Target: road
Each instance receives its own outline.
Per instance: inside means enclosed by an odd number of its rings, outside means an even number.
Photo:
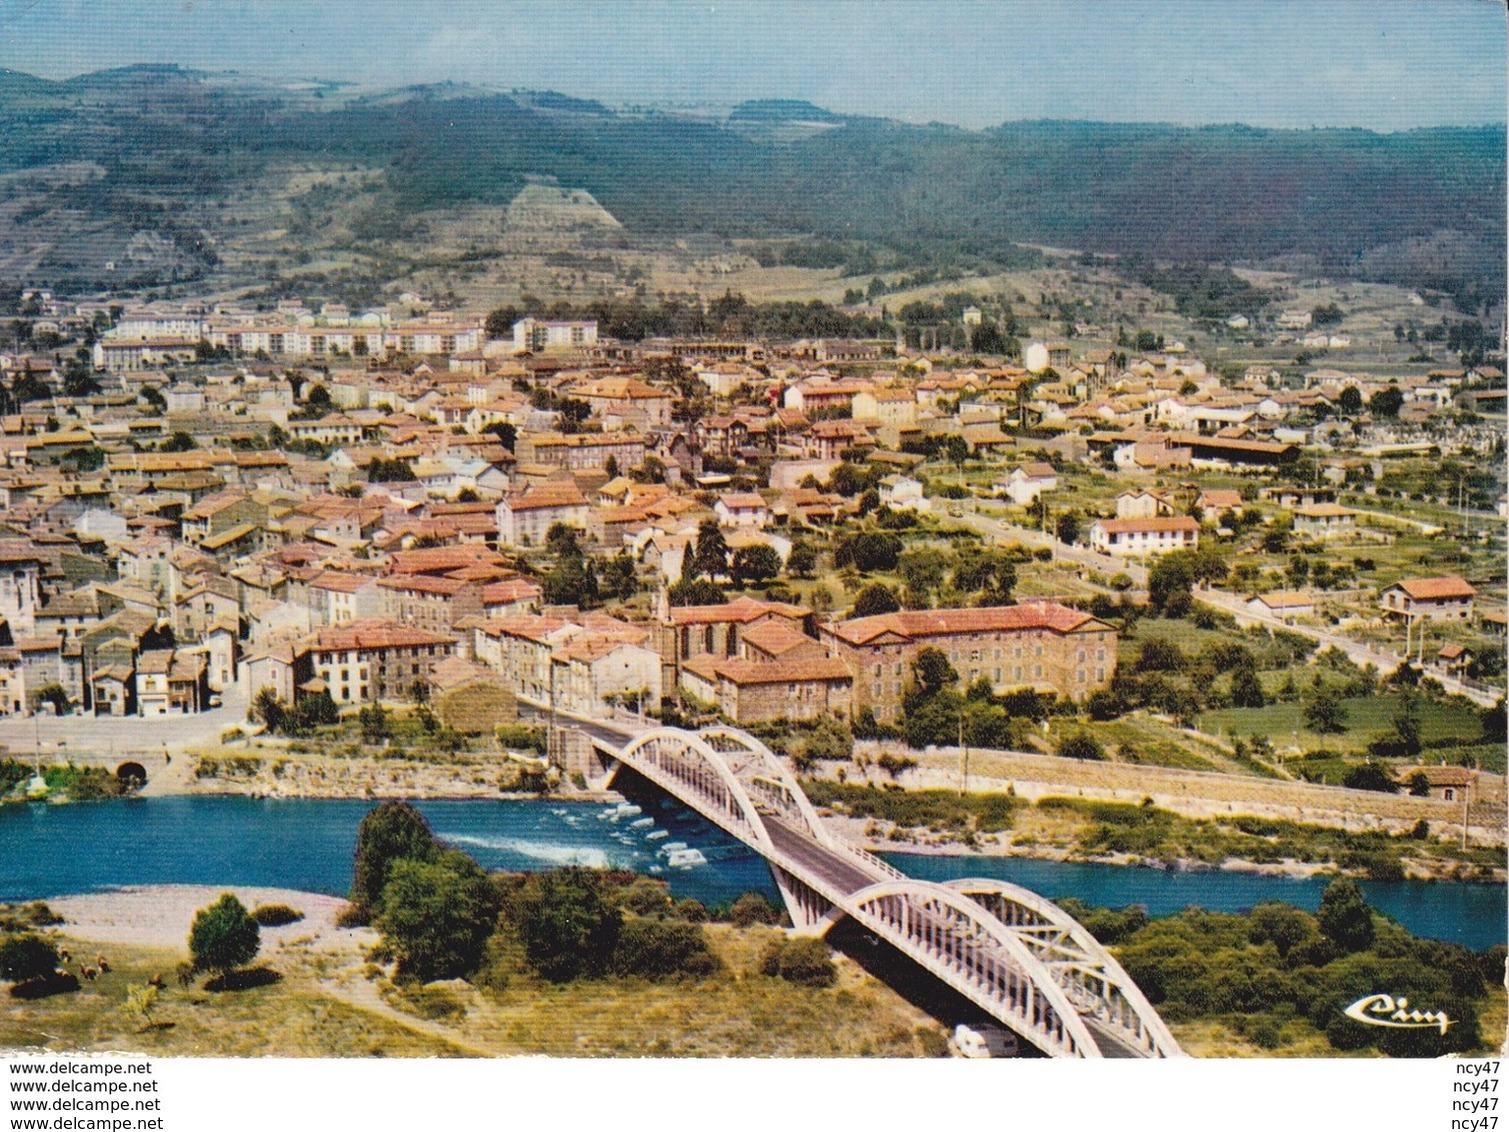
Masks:
[[[245,724],[249,697],[236,686],[222,694],[223,706],[196,714],[181,714],[144,718],[85,715],[12,717],[0,720],[0,743],[11,755],[31,755],[39,749],[44,761],[105,764],[146,754],[156,756],[196,746],[215,745],[224,729]]]

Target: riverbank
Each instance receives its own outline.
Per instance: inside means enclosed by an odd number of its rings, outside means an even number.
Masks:
[[[347,902],[341,897],[277,887],[233,885],[151,885],[122,887],[105,892],[56,896],[45,901],[64,921],[58,928],[71,938],[104,945],[121,944],[149,948],[184,948],[196,913],[229,891],[250,910],[259,905],[282,904],[303,913],[303,919],[288,925],[260,928],[264,948],[280,949],[296,938],[305,949],[321,951],[351,951],[373,945],[377,936],[369,929],[340,928],[335,919]]]

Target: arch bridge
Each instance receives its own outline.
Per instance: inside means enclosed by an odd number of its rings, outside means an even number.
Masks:
[[[1183,1057],[1168,1028],[1124,970],[1084,927],[1050,902],[1024,888],[1000,880],[966,879],[937,883],[912,879],[873,855],[843,841],[825,827],[785,762],[754,737],[732,727],[715,727],[696,732],[664,727],[639,734],[621,745],[598,733],[591,736],[593,746],[607,761],[609,782],[620,766],[627,766],[765,857],[797,931],[820,936],[845,915],[891,945],[1037,1050],[1056,1057]]]

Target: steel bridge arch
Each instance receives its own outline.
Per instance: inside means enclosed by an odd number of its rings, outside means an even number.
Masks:
[[[711,727],[699,732],[704,740],[731,745],[753,757],[761,774],[756,777],[754,785],[758,786],[768,783],[770,788],[763,792],[768,800],[774,802],[790,816],[797,816],[805,830],[818,842],[830,848],[837,848],[834,837],[821,822],[814,808],[785,762],[757,738],[739,729],[727,727]],[[773,796],[777,790],[780,798]]]
[[[1151,1055],[1163,1057],[1183,1056],[1183,1052],[1162,1018],[1121,965],[1084,926],[1052,902],[1027,889],[1003,880],[987,878],[961,878],[942,883],[983,905],[994,918],[1005,923],[1080,1010],[1087,1011],[1121,1039]]]
[[[910,879],[882,881],[851,895],[844,910],[852,919],[884,936],[899,935],[909,943],[915,942],[903,933],[897,933],[892,923],[872,910],[877,905],[883,906],[887,898],[898,898],[905,903],[930,901],[946,906],[966,920],[974,931],[984,934],[1005,950],[1009,959],[1031,989],[1013,1012],[1021,1024],[1035,1031],[1037,1038],[1046,1036],[1055,1048],[1049,1052],[1062,1056],[1102,1058],[1103,1051],[1051,970],[1000,920],[985,907],[949,885]],[[1042,997],[1050,1012],[1040,1019],[1034,1019],[1033,995]],[[967,996],[984,1005],[976,992],[966,991]]]
[[[775,849],[759,809],[723,753],[704,740],[699,734],[674,728],[658,728],[636,736],[621,752],[622,762],[654,781],[662,775],[688,787],[694,784],[677,770],[695,771],[695,767],[673,766],[683,760],[677,757],[689,750],[709,769],[727,792],[722,800],[723,815],[705,814],[736,836],[742,836],[739,830],[730,826],[744,825],[755,844],[768,857]],[[646,773],[646,754],[649,764],[660,774]],[[660,786],[673,789],[667,782],[655,782]],[[774,760],[774,754],[765,749],[765,755]]]

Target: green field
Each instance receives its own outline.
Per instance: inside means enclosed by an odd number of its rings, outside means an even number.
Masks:
[[[1370,741],[1392,733],[1392,720],[1403,700],[1398,693],[1391,692],[1369,697],[1352,697],[1342,700],[1348,729],[1340,734],[1322,734],[1309,730],[1302,719],[1302,704],[1295,702],[1277,703],[1261,708],[1230,708],[1202,713],[1196,720],[1201,731],[1227,736],[1266,737],[1277,747],[1296,746],[1306,750],[1324,749],[1345,753],[1363,753]],[[1419,702],[1423,741],[1428,752],[1438,752],[1449,757],[1459,747],[1477,746],[1482,732],[1476,708],[1458,701],[1441,701],[1421,698]]]

